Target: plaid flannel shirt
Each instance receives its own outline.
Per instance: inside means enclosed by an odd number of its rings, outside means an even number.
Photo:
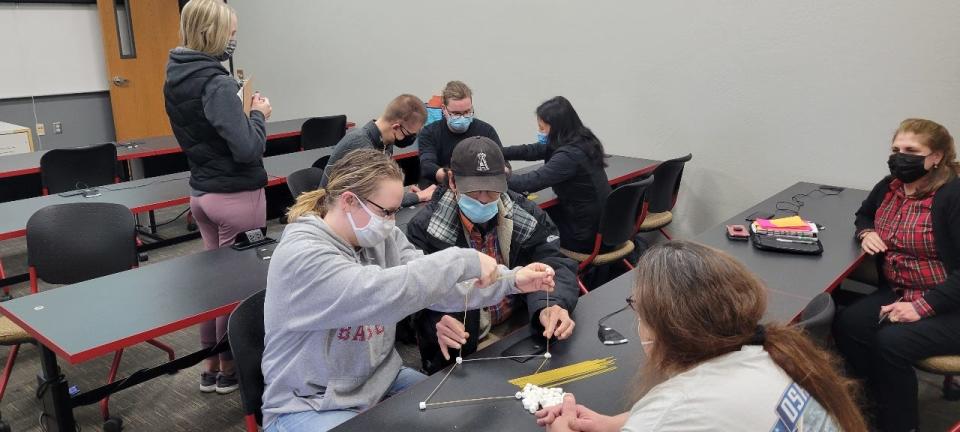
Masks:
[[[944,282],[947,276],[946,270],[936,251],[931,219],[932,214],[931,210],[934,194],[918,199],[911,198],[906,195],[901,181],[893,180],[890,184],[890,190],[875,214],[875,230],[888,247],[884,257],[883,273],[891,287],[902,294],[903,301],[910,302],[922,317],[932,316],[935,312],[923,297],[926,290]]]

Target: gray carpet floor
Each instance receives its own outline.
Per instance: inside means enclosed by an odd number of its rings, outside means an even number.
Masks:
[[[125,431],[245,431],[238,392],[228,395],[203,394],[198,391],[200,367],[196,366],[173,375],[165,376],[115,394],[110,400],[111,415],[124,419]],[[27,344],[21,350],[6,393],[0,403],[2,418],[16,431],[41,431],[38,421],[42,411],[36,397],[36,375],[39,370],[39,350]],[[947,402],[940,398],[940,377],[921,373],[919,394],[923,431],[941,431],[960,420],[960,402]],[[112,356],[106,356],[75,366],[61,364],[67,378],[83,392],[104,384]],[[151,345],[140,345],[125,350],[120,375],[125,376],[138,369],[155,365],[165,360],[165,355]],[[26,272],[26,243],[22,238],[0,242],[0,256],[9,275]],[[191,328],[159,338],[170,345],[182,356],[199,348],[198,328]],[[202,250],[202,243],[197,239],[150,252],[147,265]],[[75,415],[82,430],[101,430],[102,424],[98,405],[92,405],[75,409]],[[399,343],[397,347],[408,366],[419,367],[420,360],[416,347]],[[174,236],[186,233],[185,223],[182,219],[161,227],[161,235]],[[164,223],[186,208],[182,206],[163,210],[157,213],[157,220]],[[14,296],[20,296],[28,294],[28,285],[23,283],[13,286]],[[276,239],[282,227],[271,220],[268,233]],[[504,327],[495,332],[493,338],[511,330]],[[0,349],[6,359],[6,349]]]

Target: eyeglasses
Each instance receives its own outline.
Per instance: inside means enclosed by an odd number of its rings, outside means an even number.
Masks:
[[[473,107],[469,110],[464,112],[455,112],[447,110],[448,116],[452,119],[457,119],[465,117],[468,118],[473,118],[475,114]]]
[[[398,212],[402,210],[402,206],[394,209],[387,209],[380,205],[366,198],[365,201],[373,205],[382,212],[383,217],[388,218],[395,217]]]
[[[403,133],[405,137],[410,136],[415,136],[418,134],[408,131],[401,123],[400,125],[400,129],[402,133]]]
[[[636,312],[640,313],[639,312],[637,308],[637,302],[632,296],[625,299],[628,306]]]

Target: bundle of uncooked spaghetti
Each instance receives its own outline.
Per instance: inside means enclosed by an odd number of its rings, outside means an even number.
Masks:
[[[571,382],[609,372],[616,369],[616,360],[612,356],[607,358],[591,360],[581,362],[563,367],[513,379],[508,382],[522,389],[528,383],[541,387],[554,387]]]

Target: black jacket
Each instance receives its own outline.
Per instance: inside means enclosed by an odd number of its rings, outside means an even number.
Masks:
[[[421,179],[426,180],[421,184],[436,184],[436,171],[441,167],[449,167],[452,154],[455,147],[462,140],[470,137],[481,136],[489,138],[502,147],[501,142],[494,128],[489,124],[478,119],[474,118],[466,132],[458,134],[450,131],[445,119],[441,119],[423,127],[416,138],[419,151]]]
[[[509,160],[545,160],[545,165],[532,172],[512,175],[508,181],[508,185],[511,190],[522,193],[533,192],[550,187],[555,191],[559,202],[559,211],[551,212],[559,230],[561,246],[569,250],[584,253],[588,253],[592,251],[602,212],[611,190],[605,170],[598,164],[594,165],[589,162],[585,153],[576,145],[563,145],[551,153],[548,145],[538,144],[504,147],[504,157]]]
[[[174,135],[187,158],[191,173],[190,186],[197,191],[215,193],[228,193],[260,189],[267,185],[267,175],[262,162],[266,139],[265,118],[260,111],[252,111],[249,118],[244,114],[242,100],[237,96],[240,86],[217,60],[203,53],[183,48],[174,48],[170,53],[164,86],[165,106]]]
[[[941,187],[934,196],[932,207],[932,225],[936,251],[947,272],[947,279],[941,284],[925,291],[924,298],[937,314],[960,310],[960,178],[956,178]],[[893,177],[887,176],[876,185],[856,213],[855,225],[857,234],[866,229],[873,229],[876,213],[890,189],[889,185]]]
[[[539,262],[549,265],[555,269],[555,291],[549,295],[551,304],[558,304],[572,313],[579,296],[579,288],[575,277],[577,266],[576,262],[566,257],[559,251],[556,242],[548,242],[548,237],[555,234],[554,227],[546,213],[529,200],[518,194],[509,192],[509,196],[514,205],[514,212],[524,212],[536,221],[536,225],[527,236],[520,229],[514,229],[512,234],[509,262],[510,267],[524,266],[534,262]],[[441,201],[448,190],[439,187],[433,198],[407,225],[407,237],[411,243],[428,254],[454,246],[470,248],[459,220],[459,216],[455,217],[456,241],[452,243],[440,239],[428,232],[429,225],[436,214]],[[547,306],[545,293],[538,292],[526,294],[526,300],[531,316],[531,324],[538,328],[537,312]]]

